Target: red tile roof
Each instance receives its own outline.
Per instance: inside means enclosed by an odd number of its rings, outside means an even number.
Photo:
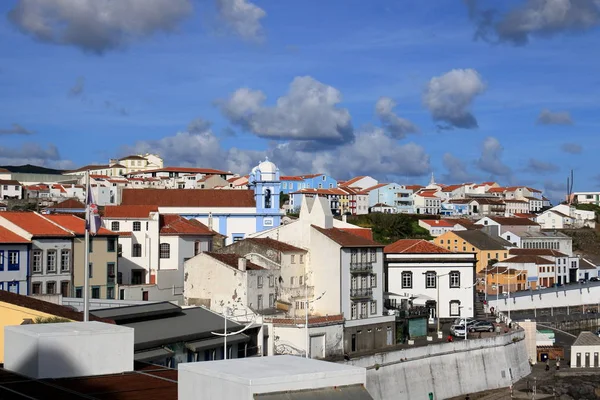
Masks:
[[[342,314],[338,315],[316,316],[309,316],[308,320],[309,326],[314,324],[315,325],[333,323],[340,323],[344,321],[344,318]],[[279,325],[296,325],[305,323],[305,317],[301,318],[274,318],[270,319],[271,323]]]
[[[213,236],[214,234],[207,226],[195,219],[187,219],[178,215],[172,214],[164,214],[160,216],[160,235],[164,236],[168,235],[177,236]]]
[[[465,185],[459,184],[455,184],[457,185],[451,185],[445,186],[442,190],[442,192],[452,192],[463,187]]]
[[[388,185],[390,183],[381,183],[376,185],[375,185],[371,187],[364,189],[364,192],[368,192],[367,193],[373,190],[375,190]]]
[[[283,181],[303,181],[303,178],[299,176],[282,176],[279,178]]]
[[[384,253],[398,253],[421,254],[428,254],[451,253],[451,252],[443,248],[425,240],[421,239],[402,239],[388,245],[384,249]]]
[[[122,205],[154,205],[160,207],[214,207],[218,208],[223,207],[247,207],[252,208],[256,207],[253,190],[232,190],[194,189],[124,189],[122,196]]]
[[[2,302],[29,309],[38,311],[55,316],[77,321],[83,321],[83,313],[75,311],[72,308],[37,299],[34,297],[17,294],[7,291],[0,291],[0,302]],[[114,321],[109,319],[99,318],[93,315],[90,315],[90,320],[114,324]]]
[[[76,199],[68,199],[54,205],[48,208],[55,209],[85,209],[86,205],[78,200]]]
[[[125,175],[134,175],[150,173],[161,172],[174,172],[200,174],[225,175],[230,174],[230,172],[208,168],[203,168],[181,167],[165,167],[163,168],[131,172],[130,172]]]
[[[512,217],[499,217],[491,216],[487,218],[489,218],[495,222],[501,225],[508,226],[539,226],[539,224],[526,218]]]
[[[85,220],[76,216],[68,214],[49,214],[44,216],[48,219],[66,229],[78,235],[85,235]],[[117,236],[117,234],[107,229],[101,227],[98,231],[96,235],[109,236]]]
[[[343,247],[383,247],[385,246],[374,241],[361,236],[356,235],[337,228],[331,228],[327,229],[323,228],[313,225],[311,225],[313,228]]]
[[[518,255],[504,260],[503,259],[502,263],[534,263],[537,265],[547,265],[549,264],[554,265],[554,262],[540,256],[534,255]]]
[[[350,186],[355,183],[366,177],[367,176],[357,176],[355,177],[350,179],[344,182],[344,186]]]
[[[238,264],[240,256],[236,254],[227,254],[221,253],[205,252],[205,254],[233,268],[238,269]],[[262,270],[266,268],[264,268],[248,260],[246,262],[246,270]]]
[[[30,241],[23,237],[17,234],[2,226],[0,226],[0,243],[5,244],[30,243]]]
[[[0,179],[0,184],[5,185],[10,185],[21,186],[21,184],[19,181],[15,180],[8,180]]]
[[[120,232],[115,232],[121,237],[130,237],[134,234],[132,232],[118,231]]]
[[[420,221],[432,227],[452,227],[457,224],[451,222],[451,220],[437,219],[427,220],[423,219]]]
[[[567,257],[567,255],[563,253],[556,250],[550,249],[531,249],[513,248],[509,250],[509,254],[514,255],[533,255],[542,256],[563,257]]]
[[[405,188],[411,190],[415,191],[424,188],[424,186],[420,185],[406,185]]]
[[[71,232],[64,229],[45,218],[41,215],[33,212],[0,212],[0,218],[4,218],[28,232],[35,237],[72,237],[73,235]]]
[[[488,188],[488,193],[504,193],[507,189],[503,187],[493,187],[489,189]]]
[[[302,252],[306,254],[307,250],[294,246],[284,242],[278,241],[274,239],[270,238],[247,238],[246,241],[267,247],[278,251],[285,252]]]
[[[158,207],[154,205],[121,205],[117,206],[105,206],[104,211],[104,218],[126,218],[145,219],[149,218],[149,214],[152,212],[158,212]],[[135,189],[140,191],[143,189]]]
[[[415,195],[423,197],[433,198],[437,198],[438,197],[434,194],[437,192],[433,191],[422,191],[415,194]]]
[[[520,218],[527,218],[529,219],[537,217],[537,215],[536,214],[526,213],[515,213],[514,216]]]
[[[373,240],[373,236],[372,231],[370,228],[338,228],[343,231],[354,235],[359,236],[372,241]]]

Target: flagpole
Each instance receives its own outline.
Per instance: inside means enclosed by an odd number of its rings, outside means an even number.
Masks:
[[[86,220],[85,235],[84,258],[84,283],[82,293],[83,291],[84,309],[84,322],[89,322],[89,233],[92,215],[91,217],[90,212],[90,195],[89,191],[91,190],[90,184],[90,180],[89,171],[86,171]]]

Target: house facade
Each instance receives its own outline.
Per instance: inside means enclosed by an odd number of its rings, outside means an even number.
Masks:
[[[428,214],[435,215],[440,214],[441,208],[441,198],[436,195],[437,192],[434,190],[423,190],[418,192],[413,195],[415,212],[418,214]]]
[[[29,277],[29,253],[31,245],[31,240],[19,235],[0,225],[0,290],[5,290],[14,293],[25,295],[29,295],[28,275]]]
[[[473,317],[475,313],[474,305],[477,255],[473,253],[455,253],[424,240],[407,239],[398,241],[385,247],[385,263],[386,275],[385,289],[390,299],[399,300],[411,301],[414,305],[427,306],[430,318],[438,319],[437,310],[441,319],[447,319],[459,317]],[[438,299],[439,292],[439,305],[437,305]]]
[[[344,328],[344,350],[348,353],[392,346],[395,342],[395,317],[383,315],[383,246],[374,242],[369,238],[370,230],[357,227],[342,221],[334,221],[327,199],[320,197],[308,197],[303,200],[299,219],[291,223],[253,235],[253,237],[269,237],[302,248],[309,249],[307,271],[308,286],[314,286],[314,295],[323,294],[311,302],[310,313],[323,316],[343,314],[345,319]]]
[[[23,189],[21,183],[15,180],[0,179],[0,199],[23,199]]]
[[[407,189],[405,186],[394,183],[381,183],[363,190],[369,195],[369,206],[373,207],[378,204],[386,204],[395,208],[395,213],[414,213],[414,203],[412,195],[412,190]]]
[[[527,231],[516,233],[509,231],[507,231],[500,236],[507,241],[511,242],[513,246],[525,249],[552,249],[571,256],[573,255],[572,243],[573,241],[571,237],[559,231],[535,231],[531,232]]]

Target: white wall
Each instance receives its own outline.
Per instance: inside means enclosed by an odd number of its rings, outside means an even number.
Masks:
[[[465,262],[447,263],[435,263],[428,260],[424,262],[419,260],[419,255],[426,259],[431,259],[432,254],[416,255],[409,255],[414,258],[414,263],[394,263],[394,258],[404,256],[400,255],[388,254],[388,292],[399,294],[424,295],[437,302],[437,288],[426,288],[426,277],[423,273],[433,271],[440,275],[438,279],[440,287],[439,294],[439,310],[440,318],[454,318],[450,314],[450,301],[458,300],[464,308],[460,310],[461,316],[474,317],[474,288],[475,279],[472,254],[464,254]],[[442,276],[452,271],[460,271],[460,286],[456,288],[449,288],[449,276]],[[413,282],[412,288],[402,288],[402,275],[405,271],[412,272]],[[455,254],[453,258],[462,258],[460,254]]]
[[[310,355],[311,358],[323,358],[323,354],[326,356],[343,354],[343,322],[335,325],[319,326],[311,326],[309,329],[309,337],[313,339],[313,345]],[[306,330],[293,325],[277,325],[269,324],[270,338],[273,338],[274,355],[288,354],[300,356],[305,354],[306,344]],[[316,352],[314,344],[321,336],[324,336],[325,349],[319,348]]]
[[[577,368],[577,355],[580,355],[580,368],[595,368],[595,355],[596,353],[600,359],[600,345],[591,345],[587,346],[571,346],[571,359],[570,368]],[[586,353],[590,354],[589,355],[589,367],[586,367]]]
[[[28,293],[28,280],[29,270],[28,245],[24,244],[0,244],[0,252],[4,255],[4,260],[0,257],[0,263],[3,263],[3,271],[0,271],[0,284],[3,284],[2,290],[9,290],[8,284],[14,282],[19,282],[18,294],[27,295]],[[9,251],[17,251],[19,259],[19,270],[15,271],[8,271],[8,265],[9,261],[8,254]]]

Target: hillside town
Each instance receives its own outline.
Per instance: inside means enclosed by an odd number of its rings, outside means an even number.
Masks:
[[[595,204],[589,193],[574,193],[561,203],[553,206],[540,190],[526,186],[502,187],[497,182],[438,184],[432,175],[428,186],[382,183],[365,175],[342,182],[323,174],[284,176],[275,164],[266,158],[245,175],[205,168],[165,167],[159,155],[129,156],[102,166],[88,166],[54,175],[2,171],[3,209],[0,213],[0,289],[8,292],[0,300],[58,318],[79,319],[61,308],[82,309],[87,289],[93,317],[136,329],[134,360],[171,368],[191,362],[258,356],[290,355],[327,360],[351,360],[427,340],[465,339],[472,332],[494,332],[511,323],[508,298],[600,282],[600,259],[574,247],[571,231],[595,231],[596,213],[578,208],[579,204]],[[375,242],[372,228],[351,223],[354,217],[378,213],[384,218],[411,218],[429,238],[404,238],[388,243]],[[221,319],[248,330],[228,340],[227,355],[218,337],[209,338]],[[85,234],[91,204],[98,208],[102,226],[89,238],[89,253],[86,259]],[[160,334],[172,317],[181,321]],[[213,325],[198,324],[200,320],[214,320]],[[87,284],[85,259],[89,260]]]

